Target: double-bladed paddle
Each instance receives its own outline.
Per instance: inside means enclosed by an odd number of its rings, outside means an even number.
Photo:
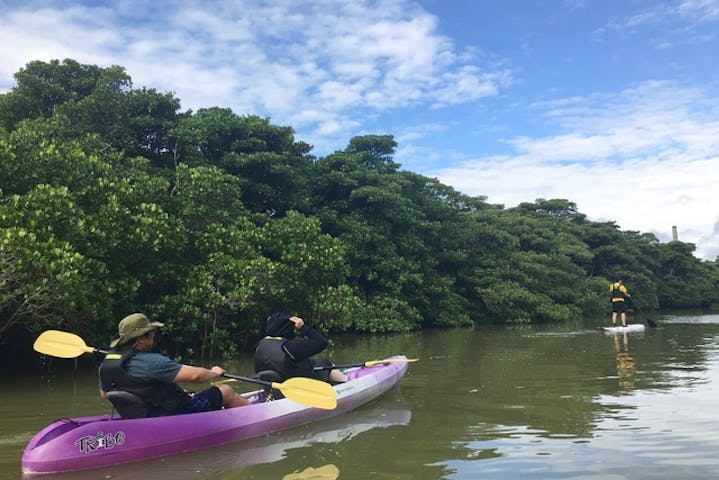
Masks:
[[[409,359],[405,358],[386,358],[388,359],[368,361],[360,363],[339,365],[325,366],[316,366],[313,368],[315,371],[335,369],[340,369],[358,367],[372,367],[372,366],[388,364],[394,362],[400,362],[404,363],[415,362],[419,360],[418,358],[413,358]]]
[[[330,410],[335,409],[337,405],[336,393],[330,384],[322,381],[304,377],[293,377],[288,379],[281,383],[265,381],[251,377],[235,375],[228,373],[223,373],[222,376],[234,380],[238,380],[263,385],[280,391],[288,398],[298,403],[318,408]]]
[[[84,353],[100,353],[105,354],[109,352],[95,348],[86,345],[84,340],[77,335],[67,332],[55,330],[48,330],[41,333],[35,341],[33,345],[34,350],[40,353],[60,358],[75,358],[80,356]]]
[[[322,381],[303,377],[297,377],[291,378],[282,383],[270,382],[248,377],[225,373],[221,375],[228,378],[271,387],[282,392],[285,397],[301,404],[323,409],[333,409],[337,406],[336,393],[330,384]],[[34,343],[33,348],[40,353],[61,358],[76,358],[85,353],[108,353],[107,351],[86,345],[85,341],[77,335],[67,332],[55,330],[47,330],[40,334]]]

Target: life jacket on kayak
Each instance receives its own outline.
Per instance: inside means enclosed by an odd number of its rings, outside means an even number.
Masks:
[[[141,381],[129,375],[124,367],[130,359],[140,352],[132,349],[124,352],[113,350],[107,354],[99,369],[99,374],[103,385],[109,386],[110,391],[119,390],[133,393],[149,405],[147,417],[171,415],[184,411],[191,405],[191,397],[175,383],[151,382]]]
[[[284,345],[289,339],[280,337],[265,336],[259,343],[254,356],[255,368],[255,372],[259,372],[269,370],[273,370],[280,374],[285,379],[299,376],[306,377],[313,377],[313,364],[307,359],[300,361],[295,361],[288,352],[284,349]]]

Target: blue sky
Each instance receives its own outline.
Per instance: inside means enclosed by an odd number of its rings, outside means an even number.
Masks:
[[[317,157],[345,147],[352,136],[366,134],[393,134],[399,144],[395,158],[405,169],[433,177],[467,194],[487,197],[488,202],[511,206],[540,198],[567,198],[593,221],[616,221],[621,229],[655,233],[663,242],[671,239],[672,226],[677,226],[680,240],[697,244],[697,257],[713,260],[719,253],[719,164],[719,70],[716,59],[719,47],[719,0],[391,0],[103,1],[0,1],[0,93],[13,87],[13,74],[29,61],[69,58],[99,66],[122,65],[136,86],[174,92],[186,110],[218,106],[270,118],[274,124],[293,126],[299,139],[312,144]]]

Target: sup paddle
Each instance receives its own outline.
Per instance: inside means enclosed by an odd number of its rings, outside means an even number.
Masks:
[[[394,362],[399,362],[404,363],[415,362],[419,360],[418,358],[413,358],[409,359],[405,358],[389,358],[381,360],[368,361],[361,363],[339,365],[327,366],[316,366],[312,369],[315,371],[336,369],[340,369],[358,367],[372,367],[372,366],[388,364]]]
[[[323,409],[333,409],[337,406],[336,392],[327,382],[301,377],[292,378],[282,383],[270,382],[248,377],[225,373],[221,375],[228,378],[271,387],[282,392],[285,397],[301,404]],[[61,358],[76,358],[85,353],[98,353],[107,354],[108,351],[85,345],[85,341],[77,335],[67,332],[55,330],[47,330],[40,334],[32,346],[39,353]]]
[[[628,297],[631,307],[635,309],[638,314],[641,310],[631,297]],[[651,328],[657,328],[657,323],[651,319],[647,319],[646,321],[647,325]]]

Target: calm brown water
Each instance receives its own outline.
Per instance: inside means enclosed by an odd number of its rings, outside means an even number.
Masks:
[[[411,365],[401,387],[362,409],[328,421],[221,448],[122,467],[53,478],[70,479],[287,479],[517,479],[709,479],[719,475],[719,315],[670,316],[653,317],[661,326],[642,333],[615,336],[596,331],[594,324],[524,329],[490,328],[430,332],[375,338],[343,337],[335,339],[332,355],[338,363],[358,362],[400,353],[422,359]],[[56,418],[108,412],[107,405],[97,397],[96,374],[90,369],[76,373],[50,373],[32,378],[2,379],[0,389],[0,480],[20,478],[20,455],[33,434]],[[231,365],[234,373],[249,373],[251,366],[249,356]],[[57,363],[73,360],[54,360],[48,367],[55,372]]]

